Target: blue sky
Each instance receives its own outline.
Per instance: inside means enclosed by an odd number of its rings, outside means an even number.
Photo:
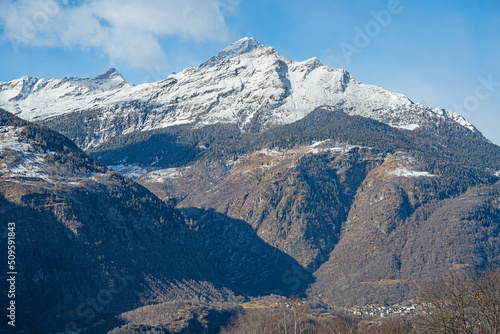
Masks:
[[[325,65],[346,69],[358,80],[408,95],[413,101],[444,108],[461,113],[495,143],[500,143],[500,0],[466,0],[311,0],[307,2],[294,0],[97,0],[0,0],[0,81],[8,81],[27,75],[42,78],[65,76],[90,77],[103,72],[110,67],[116,67],[130,82],[139,83],[159,80],[186,67],[198,65],[235,40],[247,36],[254,37],[262,43],[273,47],[284,56],[299,61],[314,57],[320,58]]]

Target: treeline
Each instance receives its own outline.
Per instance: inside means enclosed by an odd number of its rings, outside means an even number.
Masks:
[[[162,129],[134,133],[113,138],[104,145],[90,150],[91,155],[97,158],[104,164],[113,164],[126,159],[129,164],[134,162],[148,164],[155,162],[158,167],[175,167],[201,158],[208,159],[230,159],[265,148],[280,148],[287,149],[329,139],[335,142],[377,148],[389,153],[405,151],[423,160],[435,161],[438,156],[438,165],[453,164],[478,172],[477,167],[500,170],[500,148],[484,140],[478,135],[451,122],[445,122],[437,129],[420,130],[414,131],[400,130],[374,120],[358,116],[350,116],[341,111],[324,110],[319,109],[312,112],[303,119],[293,123],[269,129],[259,133],[241,132],[235,124],[217,124],[194,129],[189,125],[174,126]]]
[[[454,272],[446,274],[424,284],[419,299],[422,306],[421,312],[412,319],[420,333],[465,333],[482,334],[486,333],[495,334],[500,333],[500,270],[497,268],[479,272],[458,273]]]

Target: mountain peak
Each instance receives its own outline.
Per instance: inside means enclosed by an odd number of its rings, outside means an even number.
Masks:
[[[110,68],[102,74],[93,77],[89,79],[79,79],[87,82],[91,84],[92,88],[90,89],[96,89],[100,91],[106,91],[113,90],[121,88],[125,86],[133,85],[127,82],[127,81],[119,71],[114,68]]]
[[[233,54],[242,54],[247,53],[257,48],[262,45],[262,44],[252,37],[245,37],[235,42],[223,49],[220,53]]]
[[[124,81],[126,81],[122,74],[115,68],[109,68],[105,73],[98,75],[92,78],[92,79],[97,80],[114,80],[118,79]]]
[[[215,64],[224,60],[232,58],[251,52],[259,47],[264,46],[253,37],[245,37],[231,44],[225,48],[221,50],[218,54],[200,65],[199,68],[209,67]]]

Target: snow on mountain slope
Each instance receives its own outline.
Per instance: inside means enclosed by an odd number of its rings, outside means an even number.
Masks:
[[[437,114],[446,118],[449,118],[466,128],[467,128],[472,131],[477,131],[473,125],[465,120],[463,116],[458,113],[454,113],[439,107],[431,108],[431,110]]]
[[[30,141],[21,137],[22,127],[17,128],[12,126],[0,126],[0,178],[11,180],[13,178],[19,178],[27,180],[40,179],[49,182],[54,182],[48,177],[50,167],[44,162],[48,155],[53,154],[52,152],[40,152],[35,149]]]
[[[56,184],[62,184],[77,185],[79,181],[91,178],[95,176],[96,172],[87,171],[78,173],[74,170],[66,169],[60,169],[54,162],[54,152],[47,149],[43,151],[36,147],[36,142],[27,138],[23,134],[24,127],[20,127],[0,125],[0,180],[4,180],[10,182],[26,184],[37,184],[37,182],[44,182]]]
[[[132,87],[116,69],[112,68],[103,74],[88,79],[72,78],[39,79],[30,77],[26,77],[8,82],[0,82],[0,106],[9,111],[20,116],[25,119],[37,121],[78,110],[94,106],[97,103],[102,103],[109,98],[120,89],[126,89]]]
[[[264,46],[253,38],[246,37],[239,40],[220,51],[218,54],[200,65],[199,68],[208,67],[227,59],[233,58],[240,55],[250,52],[259,47]]]
[[[113,69],[100,76],[89,79],[64,78],[39,80],[26,77],[6,83],[0,83],[0,106],[26,119],[40,121],[79,111],[90,111],[92,120],[98,123],[95,133],[79,145],[86,149],[104,143],[111,136],[166,127],[188,123],[197,127],[222,122],[236,123],[243,131],[257,125],[259,130],[297,121],[318,107],[329,107],[342,108],[347,114],[368,117],[398,128],[414,130],[426,123],[449,119],[473,131],[478,131],[460,115],[438,108],[433,109],[413,102],[403,95],[390,92],[378,86],[364,84],[356,80],[347,71],[324,66],[316,57],[299,63],[282,56],[271,47],[262,45],[253,38],[244,38],[229,46],[197,68],[191,67],[158,82],[134,86],[126,82],[120,74]]]

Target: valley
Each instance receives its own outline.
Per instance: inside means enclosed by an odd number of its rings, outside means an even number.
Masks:
[[[255,302],[268,310],[296,299],[322,310],[340,309],[352,315],[413,312],[422,283],[446,273],[485,269],[500,264],[500,148],[492,143],[458,113],[413,102],[405,96],[359,82],[346,71],[325,66],[316,58],[296,63],[252,38],[243,38],[197,67],[190,67],[163,80],[135,86],[114,69],[92,78],[20,79],[0,84],[0,220],[3,227],[15,221],[19,268],[17,321],[28,330],[135,333],[151,331],[215,333]]]

